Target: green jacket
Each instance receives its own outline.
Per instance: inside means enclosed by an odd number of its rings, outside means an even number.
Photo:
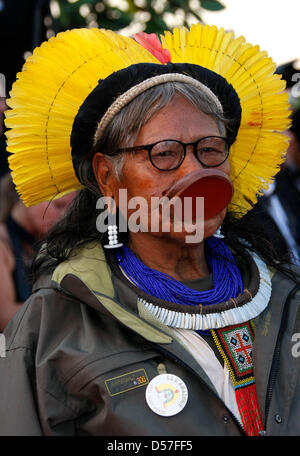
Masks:
[[[5,417],[0,423],[0,435],[26,435],[195,436],[231,436],[244,434],[242,427],[219,397],[208,376],[167,328],[154,322],[153,317],[137,304],[137,298],[133,291],[117,281],[107,264],[101,247],[85,248],[57,267],[52,275],[42,277],[34,286],[33,294],[21,308],[5,329],[6,345],[6,356],[0,358],[0,416]],[[300,334],[300,292],[292,281],[276,273],[271,280],[273,285],[271,301],[265,311],[255,319],[256,333],[253,354],[257,394],[266,435],[300,435],[300,384],[299,379],[300,349],[297,345],[297,338]],[[182,412],[170,417],[159,416],[149,408],[145,399],[145,389],[150,380],[162,372],[174,373],[185,382],[189,393],[188,401]]]

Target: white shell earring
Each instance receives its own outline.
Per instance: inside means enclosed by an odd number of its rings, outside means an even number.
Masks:
[[[107,249],[110,249],[122,247],[123,244],[118,242],[118,229],[116,223],[116,212],[117,210],[115,202],[113,198],[110,198],[108,202],[108,224],[107,228],[108,240],[108,244],[105,244],[103,247]]]
[[[213,236],[221,239],[225,237],[224,236],[221,232],[221,227],[219,227],[213,235]]]
[[[108,225],[108,237],[109,243],[105,245],[104,244],[104,248],[110,249],[113,248],[118,248],[123,246],[123,244],[118,242],[118,232],[117,225]]]

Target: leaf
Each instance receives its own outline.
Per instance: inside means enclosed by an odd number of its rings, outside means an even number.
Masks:
[[[201,7],[207,10],[213,11],[217,11],[221,10],[225,8],[225,6],[217,0],[201,0]]]

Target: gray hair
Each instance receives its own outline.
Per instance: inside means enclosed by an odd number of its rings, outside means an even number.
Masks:
[[[117,154],[117,150],[122,147],[129,147],[133,146],[141,128],[160,110],[168,105],[173,99],[176,94],[180,94],[185,98],[200,111],[211,117],[215,120],[221,136],[225,136],[227,120],[224,117],[223,113],[213,97],[208,94],[189,84],[181,82],[168,82],[149,89],[139,95],[117,113],[105,130],[99,140],[95,145],[93,151],[99,151],[112,161],[117,178],[120,177],[124,163],[125,153]],[[90,181],[81,169],[80,176],[84,184],[91,188]]]

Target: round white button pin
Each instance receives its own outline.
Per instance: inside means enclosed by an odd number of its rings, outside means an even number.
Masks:
[[[146,391],[146,400],[148,405],[152,411],[161,416],[172,416],[177,414],[182,411],[186,404],[188,399],[188,391],[185,384],[178,376],[171,374],[161,374],[152,379],[148,385]]]

